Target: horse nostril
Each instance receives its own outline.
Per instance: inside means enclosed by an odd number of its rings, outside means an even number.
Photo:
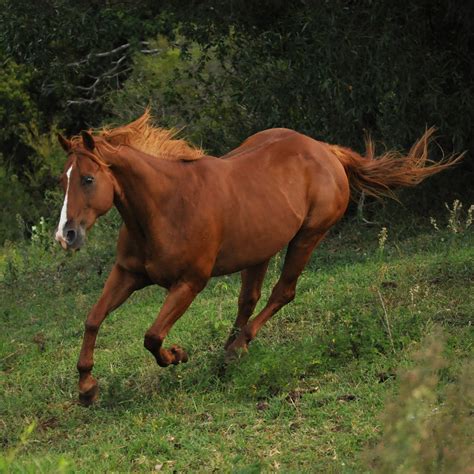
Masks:
[[[73,244],[76,239],[77,234],[75,230],[71,229],[72,230],[68,230],[66,234],[66,240],[69,245]]]

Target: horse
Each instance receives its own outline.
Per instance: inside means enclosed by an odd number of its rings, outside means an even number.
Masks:
[[[206,155],[203,150],[176,137],[175,131],[155,127],[148,110],[139,119],[124,126],[85,131],[69,139],[57,137],[68,156],[60,180],[65,193],[55,238],[65,250],[79,249],[85,242],[86,233],[98,218],[115,205],[124,221],[118,236],[116,260],[106,281],[101,296],[88,314],[77,368],[79,372],[79,400],[85,407],[98,399],[98,383],[92,375],[94,349],[99,328],[107,315],[121,305],[132,293],[149,285],[158,285],[169,290],[156,319],[144,335],[144,345],[162,367],[188,361],[188,356],[184,349],[175,345],[165,349],[163,342],[174,324],[185,312],[211,277],[241,272],[241,285],[236,319],[225,346],[229,359],[246,350],[264,324],[280,309],[295,298],[297,280],[315,248],[346,211],[351,196],[360,191],[376,197],[392,196],[394,188],[416,185],[424,179],[455,164],[462,156],[451,156],[436,163],[428,160],[428,146],[434,130],[428,129],[406,155],[390,151],[376,158],[372,142],[368,143],[366,155],[362,156],[350,149],[321,142],[292,130],[281,128],[265,130],[246,139],[238,148],[219,158]],[[286,246],[287,250],[281,274],[264,308],[252,319],[270,259]]]

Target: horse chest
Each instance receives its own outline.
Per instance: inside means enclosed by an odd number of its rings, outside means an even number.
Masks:
[[[160,286],[165,288],[169,288],[173,283],[174,278],[171,274],[161,267],[157,262],[151,261],[146,261],[145,264],[145,271],[149,279],[154,283]]]
[[[150,280],[162,287],[168,288],[179,280],[186,268],[182,253],[178,253],[171,250],[167,251],[161,249],[158,251],[150,251],[146,257],[144,264],[145,270]]]

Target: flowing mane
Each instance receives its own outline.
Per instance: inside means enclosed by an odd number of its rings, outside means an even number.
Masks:
[[[204,156],[204,152],[201,148],[193,146],[183,139],[175,138],[179,131],[175,129],[167,129],[156,127],[152,124],[152,117],[148,108],[141,117],[134,121],[128,124],[114,128],[105,127],[98,130],[90,130],[96,139],[97,149],[100,155],[100,148],[105,148],[109,150],[114,150],[121,145],[127,145],[150,155],[157,157],[158,159],[191,161],[200,159]],[[74,144],[82,141],[81,136],[76,136],[71,139]]]

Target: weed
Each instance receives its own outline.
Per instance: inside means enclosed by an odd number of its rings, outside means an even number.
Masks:
[[[453,201],[452,208],[445,202],[445,206],[448,212],[448,217],[446,227],[451,233],[456,234],[461,233],[467,231],[471,227],[473,220],[474,208],[474,204],[471,204],[466,213],[463,212],[463,206],[462,202],[457,199]],[[440,228],[436,219],[430,216],[430,222],[432,226],[437,232]]]
[[[38,224],[31,227],[31,241],[33,245],[42,248],[46,250],[51,248],[54,243],[51,237],[51,232],[44,218],[45,217],[40,217]]]
[[[368,455],[369,465],[376,473],[403,473],[407,472],[428,473],[456,473],[467,472],[473,461],[471,449],[469,414],[473,400],[472,379],[468,374],[473,364],[466,364],[456,383],[440,391],[439,373],[448,363],[443,356],[444,338],[438,327],[423,341],[421,350],[413,356],[417,365],[412,369],[402,374],[399,392],[395,399],[387,405],[383,418],[383,431],[382,440]]]
[[[386,307],[384,300],[380,291],[378,287],[376,290],[380,301],[382,306],[384,318],[383,321],[384,321],[387,332],[393,352],[395,353],[395,347],[392,334],[391,326],[388,313]]]
[[[382,227],[378,235],[378,246],[380,253],[383,253],[388,236],[388,232],[386,227]]]
[[[472,203],[467,212],[467,215],[465,223],[465,229],[468,229],[472,224],[474,217],[473,218],[474,210],[474,203],[473,205]]]
[[[33,420],[26,428],[21,435],[19,441],[17,445],[9,449],[6,455],[0,457],[0,472],[7,472],[10,468],[13,462],[17,455],[27,444],[30,437],[36,426],[36,424]]]
[[[26,469],[18,463],[18,459],[22,451],[26,451],[28,446],[32,439],[34,431],[38,429],[37,421],[32,421],[22,432],[16,445],[7,450],[5,454],[0,454],[0,472],[4,473],[21,472],[53,472],[59,474],[69,472],[69,463],[64,457],[60,456],[56,460],[46,459],[41,462],[32,460],[30,467]]]
[[[430,222],[433,227],[436,231],[439,231],[440,230],[437,224],[437,222],[435,218],[434,217],[430,217]]]
[[[18,267],[16,265],[13,257],[11,256],[7,256],[5,264],[5,268],[3,276],[3,281],[5,285],[10,286],[16,283],[18,279],[19,275]]]

